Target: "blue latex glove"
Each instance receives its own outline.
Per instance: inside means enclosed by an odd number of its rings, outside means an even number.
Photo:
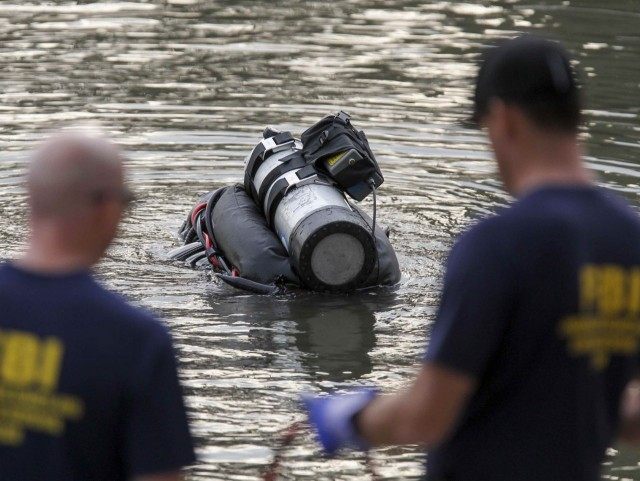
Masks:
[[[317,434],[318,440],[327,455],[332,455],[342,448],[350,448],[362,450],[366,450],[370,447],[357,431],[354,421],[355,415],[371,402],[379,394],[376,389],[367,388],[354,391],[346,394],[325,396],[303,395],[302,401],[307,412],[310,424]]]

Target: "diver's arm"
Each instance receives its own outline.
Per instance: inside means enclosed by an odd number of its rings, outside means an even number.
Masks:
[[[640,444],[640,377],[636,377],[628,383],[623,393],[620,409],[620,423],[618,436],[621,441],[633,444]]]
[[[395,395],[379,396],[370,403],[357,415],[356,424],[360,435],[372,446],[406,444],[418,444],[429,447],[439,444],[451,433],[476,386],[476,381],[471,377],[427,361],[422,367],[417,378],[410,388]]]

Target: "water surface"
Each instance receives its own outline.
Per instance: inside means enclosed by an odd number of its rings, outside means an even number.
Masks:
[[[564,41],[575,54],[588,91],[589,107],[584,138],[589,164],[603,184],[622,193],[636,208],[640,203],[640,126],[640,3],[636,0],[586,1],[486,1],[474,3],[358,0],[339,2],[262,1],[242,2],[182,0],[127,2],[0,2],[0,256],[8,257],[20,251],[25,232],[24,195],[20,184],[28,149],[50,129],[70,124],[99,124],[128,149],[130,179],[141,200],[124,223],[122,235],[98,271],[102,279],[137,302],[161,314],[176,339],[200,461],[190,472],[190,479],[253,480],[270,458],[275,433],[300,416],[296,402],[299,391],[327,391],[374,383],[391,392],[409,380],[418,366],[437,303],[443,260],[456,235],[473,220],[510,201],[502,191],[484,137],[461,124],[468,112],[476,59],[483,45],[524,30],[549,34]],[[199,194],[241,178],[243,157],[251,150],[267,123],[298,133],[328,113],[345,108],[370,139],[387,180],[379,192],[379,219],[391,226],[404,277],[399,287],[345,296],[294,294],[276,298],[245,295],[221,285],[206,274],[166,262],[163,254],[177,244],[176,230]],[[307,436],[286,455],[285,479],[354,480],[364,477],[360,454],[350,454],[331,461],[321,459],[316,445]],[[378,450],[374,456],[385,479],[418,479],[422,472],[422,454],[412,447]],[[611,453],[608,479],[640,479],[638,457],[632,452]]]

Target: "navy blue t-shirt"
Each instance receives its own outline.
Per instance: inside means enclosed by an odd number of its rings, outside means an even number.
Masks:
[[[8,480],[45,480],[49,481],[92,480],[127,480],[140,475],[175,471],[195,460],[177,374],[171,339],[166,329],[150,315],[129,305],[118,296],[104,289],[85,272],[61,276],[46,276],[28,272],[5,263],[0,268],[0,478]]]
[[[434,324],[425,359],[477,378],[478,386],[457,428],[446,442],[427,454],[428,479],[462,481],[593,481],[599,479],[600,465],[607,447],[615,440],[619,417],[618,412],[622,390],[637,370],[640,333],[640,223],[637,216],[622,200],[598,188],[589,186],[548,186],[532,192],[497,215],[475,225],[458,240],[449,257],[440,309]]]

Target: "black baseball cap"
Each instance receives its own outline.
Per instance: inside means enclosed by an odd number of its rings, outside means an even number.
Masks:
[[[536,122],[543,127],[556,128],[573,131],[577,130],[580,120],[581,100],[574,70],[571,65],[571,57],[564,47],[558,42],[527,34],[504,41],[495,47],[489,48],[482,57],[476,83],[473,114],[470,121],[477,126],[487,113],[491,99],[497,98],[509,104],[515,104],[522,108]]]

